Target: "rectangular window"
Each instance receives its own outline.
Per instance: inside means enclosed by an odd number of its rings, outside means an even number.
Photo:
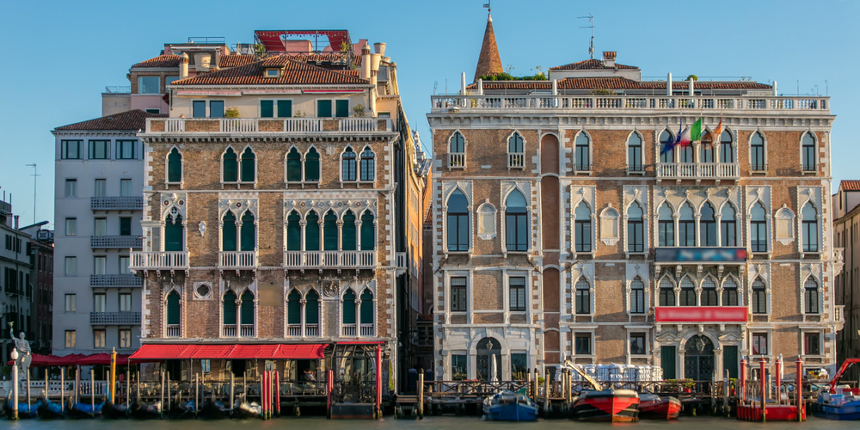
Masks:
[[[630,336],[630,355],[646,355],[646,333],[632,333]]]
[[[94,312],[106,312],[106,295],[102,293],[93,294],[94,306]]]
[[[106,330],[93,330],[93,336],[94,348],[105,348],[106,338]]]
[[[119,348],[131,348],[131,329],[119,329]]]
[[[73,330],[66,330],[65,333],[65,347],[68,348],[75,348],[76,346],[76,332]]]
[[[332,100],[317,100],[317,116],[325,118],[332,117]]]
[[[132,295],[129,293],[119,293],[119,311],[124,312],[130,312],[132,309]]]
[[[65,259],[65,276],[76,276],[76,256],[66,256]]]
[[[94,218],[94,236],[103,236],[107,235],[107,218]]]
[[[106,275],[106,256],[94,256],[94,275]]]
[[[450,279],[451,301],[451,311],[456,312],[463,312],[467,311],[467,281],[466,277],[453,277]]]
[[[628,170],[632,172],[639,172],[643,171],[642,158],[641,160],[642,153],[641,148],[641,140],[635,137],[636,144],[632,144],[628,146]]]
[[[587,253],[592,251],[591,241],[592,235],[590,219],[586,220],[581,220],[577,219],[575,222],[575,251],[580,252]]]
[[[467,379],[467,360],[468,356],[466,355],[455,354],[451,356],[451,367],[452,380],[463,380]]]
[[[136,152],[137,140],[117,140],[117,159],[136,159]]]
[[[528,377],[528,365],[527,354],[523,353],[511,353],[511,375],[513,380],[520,381],[525,381]]]
[[[197,100],[192,102],[192,114],[193,118],[206,118],[206,102],[201,100]]]
[[[679,226],[679,246],[691,247],[695,246],[695,222],[691,220],[681,220],[678,222]]]
[[[77,197],[77,186],[76,188],[77,183],[76,179],[66,179],[65,184],[65,197]]]
[[[147,113],[154,114],[158,114],[160,113],[160,109],[158,108],[148,108],[144,110]]]
[[[752,333],[752,355],[768,355],[768,337],[767,333]]]
[[[224,101],[216,101],[212,100],[214,101],[210,101],[209,108],[209,118],[223,118],[224,114],[225,106]]]
[[[260,100],[260,116],[263,118],[270,118],[274,117],[274,101],[270,100]]]
[[[765,164],[764,152],[764,148],[763,144],[756,144],[754,143],[751,147],[751,170],[756,171],[763,171],[766,169]]]
[[[120,196],[132,196],[132,180],[130,179],[121,179],[120,182]]]
[[[201,367],[202,372],[205,374],[210,374],[211,370],[211,363],[210,359],[204,359],[200,361]]]
[[[658,223],[658,246],[665,246],[670,247],[674,246],[674,221],[670,220],[659,220]]]
[[[575,149],[576,153],[575,154],[575,169],[578,171],[586,171],[590,170],[590,158],[588,142],[587,140],[578,140]],[[586,144],[579,144],[583,142]]]
[[[61,140],[61,159],[82,159],[82,140]]]
[[[138,94],[160,94],[160,77],[156,76],[138,76]]]
[[[767,246],[766,223],[765,221],[750,221],[751,235],[750,237],[752,252],[767,252]]]
[[[94,184],[94,190],[93,197],[106,197],[106,179],[95,179]]]
[[[130,257],[128,256],[120,256],[119,259],[119,270],[118,270],[120,274],[130,274],[131,272],[129,268],[130,262]]]
[[[65,294],[64,299],[65,297],[65,304],[64,311],[67,312],[76,312],[76,294]]]
[[[575,336],[575,354],[580,355],[591,355],[592,348],[591,345],[591,333],[577,333]]]
[[[76,218],[66,218],[65,221],[65,235],[68,236],[76,236]]]
[[[132,217],[119,217],[120,225],[120,229],[119,234],[122,236],[130,236],[132,227]]]
[[[336,117],[342,118],[349,117],[349,100],[336,100]]]
[[[89,159],[110,159],[110,140],[89,140]]]
[[[509,305],[510,311],[526,311],[526,277],[509,277]]]
[[[735,220],[725,221],[727,220],[721,220],[721,245],[725,247],[732,247],[737,246],[736,241],[736,225]]]
[[[280,118],[287,118],[292,117],[292,100],[277,100],[277,116]]]
[[[804,334],[804,355],[821,355],[820,342],[820,332],[808,332]]]

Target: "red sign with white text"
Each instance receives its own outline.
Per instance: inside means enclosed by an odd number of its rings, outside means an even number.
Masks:
[[[656,322],[706,323],[723,322],[748,322],[748,308],[739,306],[727,307],[721,307],[717,306],[709,307],[695,307],[689,306],[671,307],[662,306],[656,307],[655,318]]]

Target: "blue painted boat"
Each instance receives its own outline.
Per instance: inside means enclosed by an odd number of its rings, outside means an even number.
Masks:
[[[18,418],[33,418],[37,417],[38,411],[42,406],[42,401],[41,399],[34,404],[28,405],[25,400],[23,402],[19,400],[18,407]],[[11,394],[7,399],[5,409],[7,416],[7,418],[11,418],[13,409]]]
[[[814,416],[827,419],[838,420],[860,420],[860,393],[847,387],[839,388],[837,386],[839,380],[846,370],[853,364],[860,363],[860,358],[851,358],[845,360],[839,370],[829,384],[829,390],[819,393],[817,400],[813,406],[813,412]]]
[[[538,408],[523,394],[515,393],[511,391],[505,390],[485,399],[483,405],[483,411],[486,418],[495,421],[535,421],[537,418]]]

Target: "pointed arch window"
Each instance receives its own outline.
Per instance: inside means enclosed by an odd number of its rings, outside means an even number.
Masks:
[[[512,136],[509,138],[508,145],[508,168],[523,168],[525,164],[524,141],[522,137],[518,132],[514,132]]]
[[[320,321],[319,312],[319,294],[313,289],[306,294],[305,313],[305,336],[320,336],[319,321]]]
[[[633,202],[627,210],[628,219],[627,223],[628,249],[629,252],[644,252],[644,224],[643,211],[641,207],[637,202]]]
[[[664,203],[658,211],[658,246],[665,247],[673,247],[675,243],[675,234],[674,221],[671,207],[668,204]]]
[[[809,132],[805,132],[802,141],[802,170],[806,172],[813,172],[817,169],[816,156],[816,142],[814,136]]]
[[[659,140],[661,144],[660,149],[660,163],[674,163],[674,156],[675,148],[671,145],[674,143],[674,139],[672,135],[668,130],[664,130],[660,135]]]
[[[465,140],[462,134],[458,131],[453,134],[449,141],[448,168],[465,168]]]
[[[627,144],[627,166],[629,172],[640,172],[644,171],[644,168],[642,160],[642,138],[637,132],[633,132],[628,139]]]
[[[373,332],[374,314],[374,306],[373,295],[369,288],[365,288],[360,297],[361,300],[359,317],[362,328],[361,335],[364,336],[372,336],[376,334]]]
[[[286,158],[286,182],[302,182],[302,158],[297,148],[293,147],[288,151]]]
[[[166,322],[168,326],[179,326],[181,323],[181,319],[180,296],[175,289],[168,294],[166,302]]]
[[[240,316],[240,324],[243,326],[241,336],[253,336],[253,327],[255,320],[255,307],[254,302],[255,296],[251,291],[247,290],[241,295]]]
[[[751,287],[751,292],[752,298],[751,302],[752,306],[752,313],[757,314],[767,314],[767,301],[765,284],[760,278],[756,278]]]
[[[460,190],[455,190],[448,199],[447,206],[447,246],[449,252],[468,251],[469,247],[470,230],[467,200],[465,196]]]
[[[222,304],[223,309],[222,312],[222,324],[225,326],[235,326],[237,323],[237,307],[236,303],[237,297],[233,291],[228,291],[223,295]]]
[[[342,324],[347,325],[352,324],[352,325],[356,324],[356,305],[355,307],[356,296],[352,289],[348,289],[343,295],[342,314]],[[355,335],[354,331],[351,335]],[[344,335],[348,335],[346,332]],[[354,326],[352,329],[354,330]]]
[[[630,297],[630,312],[633,313],[640,314],[645,313],[645,287],[640,277],[636,276],[631,282]]]
[[[255,182],[256,172],[256,158],[255,154],[251,148],[247,147],[243,152],[241,158],[241,167],[240,165],[241,181],[243,182],[247,182],[251,183]]]
[[[360,181],[373,181],[375,178],[375,155],[370,146],[366,146],[361,154],[360,167]]]
[[[246,210],[242,216],[241,220],[242,222],[240,232],[240,237],[241,241],[240,248],[241,251],[254,251],[256,248],[256,232],[255,217],[250,210]]]
[[[232,147],[228,147],[222,157],[222,182],[229,183],[233,183],[238,182],[238,156]]]
[[[592,229],[591,212],[586,203],[584,201],[579,203],[574,211],[575,223],[574,235],[575,237],[575,251],[578,253],[587,253],[592,252]]]
[[[700,148],[700,162],[705,163],[712,163],[716,161],[714,157],[715,153],[713,141],[713,137],[710,131],[706,131],[703,135],[701,139]]]
[[[292,289],[288,295],[287,312],[287,322],[289,326],[300,326],[301,322],[301,294],[296,289]],[[301,334],[300,333],[296,333],[292,330],[289,330],[289,334],[292,336]]]
[[[725,280],[723,284],[722,301],[722,306],[738,306],[738,287],[736,282],[730,277]]]
[[[720,135],[720,163],[734,163],[734,155],[732,135],[728,130],[724,130]]]
[[[756,171],[766,171],[766,158],[764,138],[760,132],[754,132],[751,138],[750,151],[750,158],[751,170]]]
[[[679,246],[686,247],[692,247],[696,246],[696,236],[694,214],[692,207],[689,203],[684,203],[681,207],[678,225],[679,235]]]
[[[366,251],[375,249],[376,240],[374,215],[367,209],[361,216],[361,250]]]
[[[168,214],[165,220],[164,235],[164,251],[184,251],[184,228],[182,215],[178,213],[173,214]]]
[[[341,175],[342,177],[342,181],[356,181],[356,160],[357,156],[353,149],[348,145],[341,156],[342,161],[341,162],[342,171]]]
[[[706,201],[701,208],[701,213],[699,225],[700,235],[700,246],[714,247],[717,246],[717,227],[714,208]]]
[[[582,276],[575,284],[575,288],[576,314],[591,314],[591,295],[589,282]]]
[[[343,215],[341,233],[341,250],[348,251],[353,251],[357,250],[356,245],[357,232],[356,231],[356,216],[351,210],[347,210]]]
[[[237,251],[237,236],[236,217],[231,211],[227,211],[222,218],[222,246],[221,250],[226,252]]]
[[[681,281],[680,286],[681,288],[679,300],[679,306],[697,306],[697,300],[695,286],[692,280],[686,275]]]
[[[751,210],[750,225],[750,240],[752,252],[767,252],[768,248],[767,241],[766,213],[764,207],[760,202],[756,202]]]
[[[313,210],[308,212],[306,216],[305,235],[305,251],[320,251],[320,232],[319,215]]]
[[[716,284],[712,278],[706,277],[702,283],[701,302],[701,306],[718,306],[718,297],[716,289]]]
[[[167,162],[167,183],[181,183],[182,179],[182,156],[178,149],[174,146],[168,155]]]
[[[578,134],[575,143],[575,158],[574,162],[576,171],[590,171],[591,166],[590,151],[590,137],[583,131]]]
[[[527,202],[522,193],[518,190],[513,190],[507,197],[505,205],[506,249],[509,251],[527,251],[528,247],[528,235]]]
[[[723,207],[721,211],[720,225],[721,229],[721,246],[728,247],[734,247],[738,245],[737,237],[736,216],[736,212],[734,208],[731,204],[727,203]]]
[[[802,246],[803,252],[819,252],[819,241],[817,213],[816,209],[811,203],[807,203],[802,210],[802,238],[803,244]]]
[[[664,277],[660,282],[659,287],[659,306],[675,306],[676,302],[674,286],[670,280]]]
[[[294,210],[290,212],[287,218],[287,251],[301,251],[301,219],[299,214]]]
[[[816,314],[820,313],[818,283],[811,277],[809,277],[804,284],[804,311],[808,314]]]
[[[305,181],[310,182],[320,182],[320,155],[315,147],[311,147],[307,152],[305,156],[305,165],[304,167]]]
[[[323,250],[328,251],[338,251],[338,235],[337,216],[333,211],[329,210],[324,217],[323,222]]]
[[[676,150],[678,151],[679,163],[694,163],[694,153],[692,145],[688,143],[689,144],[680,144],[676,146]]]

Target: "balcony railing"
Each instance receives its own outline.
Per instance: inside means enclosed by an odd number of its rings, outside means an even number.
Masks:
[[[166,337],[172,338],[176,338],[181,336],[181,334],[180,325],[176,324],[170,324],[166,326]]]
[[[227,251],[223,252],[219,252],[219,269],[238,270],[250,270],[257,267],[257,258],[256,251]]]
[[[377,334],[375,332],[375,328],[374,324],[361,324],[360,327],[360,336],[365,337],[373,337]]]
[[[356,337],[357,335],[357,329],[356,324],[343,324],[342,327],[341,332],[341,336],[346,337]]]
[[[667,263],[678,264],[710,263],[723,264],[744,264],[748,258],[746,248],[729,247],[659,247],[655,248],[654,259],[655,264]]]
[[[305,336],[308,337],[318,337],[320,336],[320,332],[319,325],[317,324],[306,324],[305,327]]]
[[[799,114],[804,113],[812,115],[829,115],[829,97],[793,97],[747,96],[726,97],[712,96],[649,96],[640,95],[622,96],[569,96],[533,95],[511,96],[487,95],[452,95],[450,96],[431,96],[432,112],[447,112],[454,110],[463,112],[512,110],[517,111],[540,110],[577,111],[629,111],[689,109],[693,111],[781,111],[790,110]]]
[[[90,324],[95,325],[139,325],[141,318],[139,312],[90,312]]]
[[[448,153],[448,167],[455,169],[461,169],[465,168],[465,153]]]
[[[254,337],[256,336],[255,331],[255,325],[253,324],[241,324],[240,327],[240,336],[243,337]]]
[[[390,118],[382,118],[371,117],[367,118],[216,118],[147,118],[146,133],[170,134],[183,133],[323,133],[362,133],[395,132],[394,125]]]
[[[663,178],[684,179],[735,179],[739,177],[739,167],[738,163],[657,163],[657,177]]]
[[[525,167],[525,155],[522,153],[508,153],[508,168],[517,169]]]
[[[236,337],[237,332],[237,328],[235,324],[230,324],[228,325],[222,325],[222,337]]]
[[[844,309],[845,305],[836,305],[834,308],[834,322],[839,323],[844,323]]]
[[[131,274],[113,274],[111,275],[90,275],[90,287],[142,287],[142,278]]]
[[[287,328],[287,332],[288,336],[293,337],[301,337],[302,335],[302,329],[301,324],[289,324]]]
[[[121,248],[125,249],[132,248],[142,248],[142,238],[138,236],[114,235],[105,235],[103,236],[91,236],[91,248]]]
[[[376,264],[375,259],[376,251],[284,251],[284,267],[287,269],[307,269],[311,268],[330,269],[346,268],[355,269],[369,269],[375,267]]]
[[[728,322],[745,323],[748,319],[749,309],[744,306],[657,306],[655,309],[655,321],[659,323],[700,323]]]
[[[113,197],[91,197],[91,210],[142,210],[143,206],[143,198],[139,196],[115,196]]]
[[[188,255],[188,251],[146,251],[142,252],[132,252],[130,270],[176,270],[189,268]]]

